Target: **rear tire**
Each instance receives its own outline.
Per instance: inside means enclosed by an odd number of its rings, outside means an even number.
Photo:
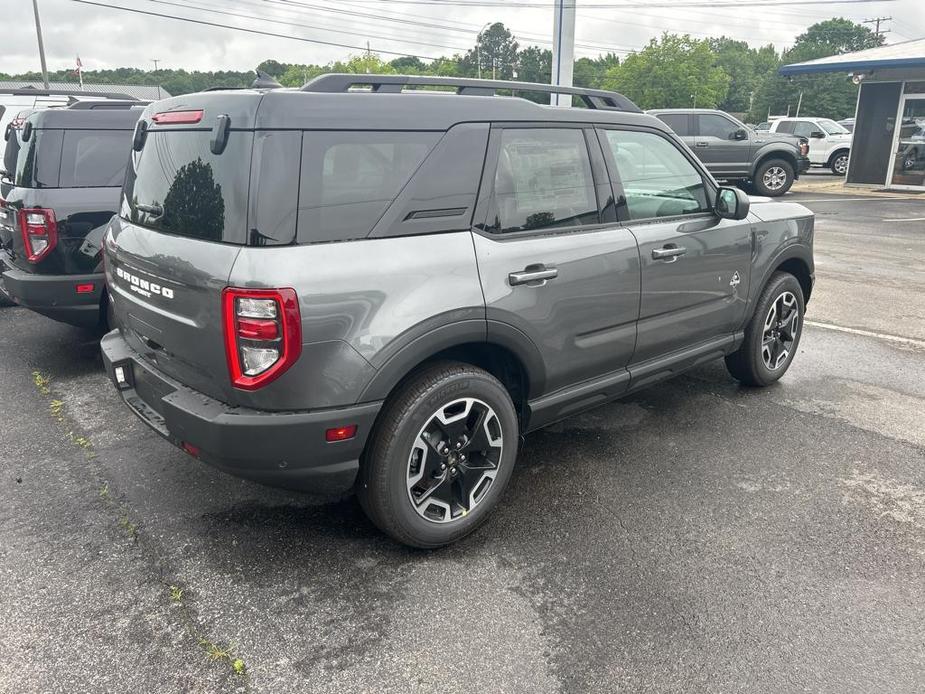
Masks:
[[[837,152],[831,159],[829,163],[829,167],[834,174],[840,176],[845,176],[847,172],[849,155],[849,152]]]
[[[398,542],[418,548],[435,548],[457,541],[475,530],[487,517],[496,504],[511,476],[518,448],[518,420],[511,397],[500,382],[482,369],[458,362],[440,362],[427,367],[407,381],[387,402],[375,426],[358,476],[357,495],[363,509],[375,525]]]
[[[794,181],[794,170],[792,165],[783,159],[770,159],[759,164],[751,183],[759,195],[772,197],[781,196],[788,192]]]
[[[759,297],[754,313],[746,328],[744,341],[737,351],[725,357],[726,368],[731,375],[745,385],[763,387],[774,383],[786,373],[796,353],[802,332],[805,306],[801,285],[793,275],[785,272],[775,272],[772,276]]]

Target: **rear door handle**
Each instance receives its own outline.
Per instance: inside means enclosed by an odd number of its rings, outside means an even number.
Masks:
[[[512,286],[528,284],[534,286],[542,286],[548,280],[558,277],[558,269],[554,267],[549,267],[543,264],[533,264],[527,266],[523,271],[510,273],[508,277],[509,283]]]
[[[682,255],[686,254],[686,248],[674,246],[665,246],[665,247],[651,250],[652,259],[661,260],[667,260],[668,262],[672,262]]]
[[[708,142],[704,141],[696,141],[694,146],[702,148],[708,147]]]

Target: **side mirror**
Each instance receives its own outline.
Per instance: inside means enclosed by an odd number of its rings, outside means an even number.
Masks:
[[[12,121],[11,123],[8,123],[4,132],[4,141],[9,141],[10,138],[12,133],[13,127]]]
[[[720,187],[718,190],[714,210],[716,215],[722,218],[736,220],[744,220],[748,215],[750,207],[750,200],[747,194],[743,191],[737,188],[727,187]]]
[[[26,122],[22,129],[21,138],[23,142],[27,142],[30,140],[33,129],[32,122]]]
[[[809,134],[811,138],[819,139],[823,139],[825,138],[825,134],[821,131],[813,131]]]
[[[744,129],[740,128],[733,133],[732,139],[737,140],[744,140],[748,139],[748,132]]]

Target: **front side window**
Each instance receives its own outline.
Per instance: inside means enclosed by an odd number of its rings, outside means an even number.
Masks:
[[[571,128],[524,128],[502,130],[498,164],[495,177],[494,195],[499,229],[502,233],[599,223],[594,184],[586,142],[582,130]]]
[[[631,220],[636,220],[710,212],[709,195],[701,174],[672,142],[663,137],[650,132],[636,131],[604,130],[605,140],[612,156],[617,175],[621,183],[625,200],[626,216]]]
[[[850,132],[847,129],[838,123],[829,119],[821,119],[817,122],[825,132],[829,134],[846,134]]]
[[[730,140],[734,139],[734,133],[740,128],[736,124],[724,117],[716,114],[698,114],[698,131],[700,136],[705,137],[715,137],[722,140]]]
[[[68,130],[64,132],[64,142],[62,153],[60,184],[63,187],[113,187],[122,185],[126,166],[129,160],[132,131]]]
[[[443,132],[343,131],[311,131],[303,134],[297,230],[297,240],[302,243],[362,238],[368,234],[441,137]]]

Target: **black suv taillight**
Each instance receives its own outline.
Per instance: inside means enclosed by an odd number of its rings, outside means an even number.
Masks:
[[[228,287],[223,292],[223,325],[227,359],[232,382],[235,387],[246,390],[255,390],[276,379],[297,360],[301,352],[301,321],[297,295],[292,288],[260,290]]]
[[[38,208],[26,208],[19,211],[19,223],[24,243],[27,262],[37,263],[50,253],[57,244],[57,224],[54,212],[50,209]]]

